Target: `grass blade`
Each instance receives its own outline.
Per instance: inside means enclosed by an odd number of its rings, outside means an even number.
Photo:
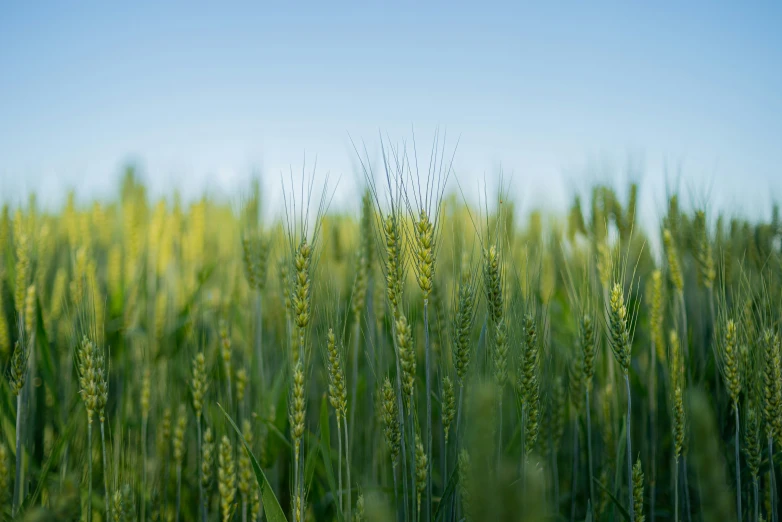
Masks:
[[[436,510],[434,521],[439,522],[445,515],[445,513],[450,505],[450,500],[458,483],[458,468],[453,470],[449,479],[448,483]]]
[[[266,517],[269,522],[287,522],[285,515],[270,485],[257,460],[252,453],[240,430],[233,420],[218,402],[217,405],[223,413],[227,420],[234,429],[245,450],[251,461],[258,486],[261,490],[262,500]]]
[[[332,497],[339,522],[344,522],[344,517],[336,501],[338,494],[331,460],[330,429],[327,400],[324,396],[321,403],[320,420],[320,429],[321,435],[319,443],[319,448],[323,459],[326,478],[327,482],[332,493]]]
[[[631,521],[629,513],[616,497],[612,494],[608,488],[607,488],[595,478],[592,478],[593,482],[608,495],[612,502],[617,508],[627,522]]]

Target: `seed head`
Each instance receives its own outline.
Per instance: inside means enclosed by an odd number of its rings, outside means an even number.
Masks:
[[[401,312],[396,322],[397,342],[402,373],[402,387],[404,398],[407,405],[412,399],[416,373],[416,359],[414,350],[412,344],[412,332],[405,316]]]
[[[645,522],[645,517],[643,513],[643,504],[644,476],[641,465],[640,456],[634,466],[632,472],[633,494],[633,504],[635,519],[638,522]]]
[[[650,331],[651,339],[655,346],[657,357],[661,362],[665,362],[666,358],[664,335],[664,304],[662,271],[656,270],[652,273],[651,286],[651,302],[650,325]]]
[[[680,386],[676,386],[674,393],[674,410],[673,423],[674,453],[676,460],[681,455],[684,447],[685,439],[686,422],[683,404],[682,390]]]
[[[202,474],[201,478],[204,489],[208,491],[211,481],[214,459],[214,436],[211,427],[207,427],[204,433],[204,438],[202,446],[202,453],[201,470]]]
[[[235,507],[234,503],[236,492],[236,475],[233,451],[231,443],[228,437],[224,435],[220,444],[218,460],[219,465],[218,470],[218,487],[220,498],[220,503],[223,522],[231,522]]]
[[[396,215],[392,212],[387,215],[383,223],[383,231],[385,239],[386,249],[386,278],[387,296],[396,321],[400,313],[399,307],[401,303],[403,284],[404,264],[403,241],[398,220]]]
[[[99,402],[98,396],[99,392],[98,383],[99,379],[98,352],[94,344],[85,335],[77,351],[77,368],[79,377],[80,395],[87,411],[88,422],[91,422],[93,414],[97,411]]]
[[[249,456],[246,451],[240,451],[238,458],[238,488],[242,496],[244,503],[248,500],[254,480],[254,476]],[[245,440],[250,447],[252,447],[253,439],[253,434],[249,420],[244,419],[242,423],[242,433]]]
[[[737,344],[737,332],[736,323],[731,319],[726,323],[722,351],[722,363],[723,374],[730,397],[734,407],[738,407],[739,395],[741,391],[740,359]]]
[[[25,323],[25,331],[27,336],[31,337],[33,332],[36,316],[35,317],[36,307],[36,286],[33,284],[28,287],[26,292],[24,317]]]
[[[670,361],[670,373],[673,387],[683,385],[684,371],[684,367],[679,339],[675,329],[671,329],[669,336],[670,352],[671,356]]]
[[[417,220],[414,225],[415,230],[417,279],[424,296],[424,300],[427,301],[432,289],[432,284],[434,273],[434,228],[426,211],[421,209]]]
[[[171,429],[172,415],[171,408],[167,407],[163,410],[161,422],[161,437],[164,443],[166,443],[170,440],[171,436]]]
[[[583,357],[583,362],[582,366],[584,379],[584,384],[588,390],[592,390],[592,380],[594,373],[594,364],[596,349],[596,345],[593,321],[590,315],[586,314],[582,318],[580,326],[580,340]]]
[[[365,306],[369,277],[371,272],[374,255],[374,234],[373,223],[374,213],[371,192],[367,189],[362,198],[362,203],[360,227],[359,246],[358,251],[356,256],[357,260],[356,275],[351,303],[352,305],[354,317],[358,320],[361,312]]]
[[[463,386],[465,377],[469,368],[472,353],[470,336],[475,316],[475,289],[472,281],[469,276],[461,278],[453,323],[453,358],[459,384]]]
[[[24,342],[17,340],[14,347],[10,368],[10,383],[11,391],[14,396],[18,396],[24,386],[27,377],[28,359],[28,351],[26,350]]]
[[[495,327],[494,338],[494,352],[493,356],[494,368],[494,373],[495,379],[499,387],[502,388],[507,380],[507,364],[508,346],[507,329],[504,321],[501,317]]]
[[[173,442],[173,453],[175,461],[179,464],[182,462],[185,449],[184,440],[187,424],[187,410],[184,404],[180,404],[178,410],[177,422],[174,429]]]
[[[355,521],[358,522],[362,522],[365,518],[365,507],[364,496],[360,493],[357,500],[356,506]]]
[[[392,466],[396,466],[400,448],[400,444],[401,438],[397,405],[397,400],[395,392],[388,377],[386,377],[383,384],[382,393],[382,419],[384,427],[384,432],[385,440],[391,456]]]
[[[232,356],[231,345],[231,338],[229,333],[228,326],[224,319],[221,318],[218,325],[220,341],[220,352],[227,378],[230,379],[232,374],[231,367],[231,360]]]
[[[265,288],[268,265],[268,259],[270,248],[269,242],[256,233],[249,233],[242,238],[243,260],[245,276],[251,289],[259,291],[263,291]]]
[[[523,350],[523,356],[518,386],[521,392],[522,400],[525,402],[530,401],[534,392],[533,388],[537,386],[538,372],[539,350],[537,336],[536,322],[534,316],[528,313],[525,317],[525,334]]]
[[[261,520],[261,512],[262,506],[260,494],[260,490],[258,488],[254,488],[252,496],[251,511],[251,520]]]
[[[203,400],[208,389],[207,374],[206,375],[205,358],[203,352],[199,352],[194,357],[192,367],[193,374],[191,384],[193,405],[197,419],[200,419],[203,408]]]
[[[427,456],[424,451],[424,447],[418,433],[415,434],[415,448],[416,480],[417,498],[418,510],[420,510],[421,497],[426,487],[427,477]]]
[[[247,372],[245,368],[240,368],[236,373],[236,384],[237,402],[242,403],[244,399],[247,386],[248,380]]]
[[[502,270],[500,254],[496,246],[492,245],[491,247],[483,250],[483,267],[484,289],[486,295],[489,317],[492,323],[496,325],[500,322],[503,314],[503,297]]]
[[[758,476],[761,459],[761,451],[760,432],[761,434],[760,421],[755,407],[751,402],[747,412],[747,419],[745,431],[745,452],[747,456],[747,465],[753,478],[757,478]]]
[[[124,513],[123,497],[120,489],[116,489],[112,496],[111,502],[112,508],[111,507],[114,522],[125,522]]]
[[[304,431],[305,415],[304,378],[301,362],[297,362],[293,370],[292,377],[292,389],[290,399],[289,412],[291,431],[292,437],[297,450],[301,443]]]
[[[336,342],[336,338],[331,327],[327,335],[327,350],[328,362],[329,384],[328,388],[329,392],[329,400],[337,415],[338,423],[340,418],[346,418],[347,394],[344,371],[341,360],[341,355]]]
[[[302,240],[295,254],[294,261],[295,274],[294,277],[294,288],[292,298],[295,322],[299,329],[304,329],[308,326],[310,319],[310,276],[309,272],[310,268],[312,253],[311,247],[306,240]]]
[[[525,452],[528,457],[531,454],[535,447],[537,441],[540,428],[539,424],[540,402],[539,383],[537,378],[535,378],[529,389],[527,398],[525,400],[527,416],[525,430]]]
[[[623,289],[619,283],[614,283],[611,293],[609,314],[610,322],[610,340],[612,351],[624,374],[628,374],[630,363],[630,355],[631,351],[630,340],[630,332],[628,326],[628,314],[624,299]]]
[[[705,213],[701,210],[696,212],[694,225],[697,243],[696,259],[698,264],[698,273],[700,282],[708,289],[712,288],[716,275],[716,271],[712,251],[712,247],[708,235]]]
[[[768,437],[778,438],[782,432],[780,409],[782,405],[782,364],[780,364],[780,336],[767,328],[763,336],[763,390],[764,394],[763,409],[765,425]]]
[[[442,382],[442,388],[443,392],[442,401],[442,422],[445,440],[446,446],[449,438],[449,430],[452,422],[455,416],[455,400],[454,387],[451,380],[448,376],[444,376]]]
[[[254,243],[253,238],[246,234],[242,239],[243,261],[245,272],[245,276],[251,289],[255,289],[257,284],[256,279],[256,270],[254,265],[255,261],[253,258],[253,251]]]
[[[668,229],[663,230],[663,239],[668,265],[670,280],[678,292],[683,292],[683,278],[678,256],[671,231]]]

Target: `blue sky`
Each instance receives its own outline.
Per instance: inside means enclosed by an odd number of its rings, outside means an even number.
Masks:
[[[622,182],[629,170],[641,183],[649,207],[660,206],[667,176],[692,197],[746,212],[767,207],[782,188],[782,5],[778,3],[658,2],[651,5],[593,2],[554,6],[550,3],[434,2],[359,3],[232,3],[220,7],[192,2],[77,3],[5,2],[0,7],[0,192],[13,199],[35,188],[43,201],[58,203],[67,187],[75,186],[82,197],[112,195],[120,168],[129,158],[140,160],[153,191],[161,194],[178,186],[187,196],[205,190],[232,195],[259,168],[272,201],[279,192],[280,172],[318,159],[317,173],[342,176],[336,202],[351,200],[358,179],[349,135],[375,151],[380,130],[395,140],[409,138],[414,125],[419,144],[428,144],[436,126],[447,131],[452,144],[460,137],[455,163],[457,179],[467,188],[502,168],[523,204],[557,206],[596,179]]]

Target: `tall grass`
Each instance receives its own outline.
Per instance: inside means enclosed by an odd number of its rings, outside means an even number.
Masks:
[[[752,221],[728,215],[729,209],[686,209],[674,193],[659,223],[635,221],[639,187],[631,185],[625,197],[603,184],[576,196],[566,215],[519,207],[507,197],[483,197],[478,209],[444,188],[452,172],[438,140],[429,169],[419,175],[414,150],[383,140],[381,171],[359,153],[365,183],[352,211],[330,208],[332,191],[317,195],[314,182],[284,182],[285,215],[264,215],[258,184],[236,205],[207,194],[191,203],[175,197],[152,200],[136,174],[128,172],[115,199],[88,202],[69,197],[63,208],[42,210],[33,203],[5,205],[0,215],[0,357],[5,373],[0,394],[0,519],[268,521],[295,520],[593,520],[775,520],[778,513],[776,456],[782,427],[782,373],[779,312],[782,296],[782,221],[777,213]]]

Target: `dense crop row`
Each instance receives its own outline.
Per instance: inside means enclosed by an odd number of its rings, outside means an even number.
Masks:
[[[435,157],[428,174],[412,174],[405,157],[392,154],[382,175],[366,171],[367,188],[354,216],[328,211],[330,192],[315,196],[310,187],[286,184],[286,213],[277,221],[260,220],[262,195],[254,184],[235,206],[206,198],[186,205],[176,198],[152,201],[130,171],[115,201],[77,204],[72,196],[58,214],[37,209],[33,197],[26,206],[4,206],[0,220],[0,360],[5,371],[0,391],[0,516],[37,520],[397,520],[412,521],[457,520],[778,520],[775,464],[782,439],[782,364],[780,360],[782,227],[776,210],[769,222],[748,222],[711,209],[681,209],[674,194],[659,224],[635,222],[637,187],[631,184],[626,199],[604,185],[575,200],[564,220],[532,211],[523,218],[502,194],[488,197],[480,209],[467,207],[457,196],[443,197],[449,168]]]

